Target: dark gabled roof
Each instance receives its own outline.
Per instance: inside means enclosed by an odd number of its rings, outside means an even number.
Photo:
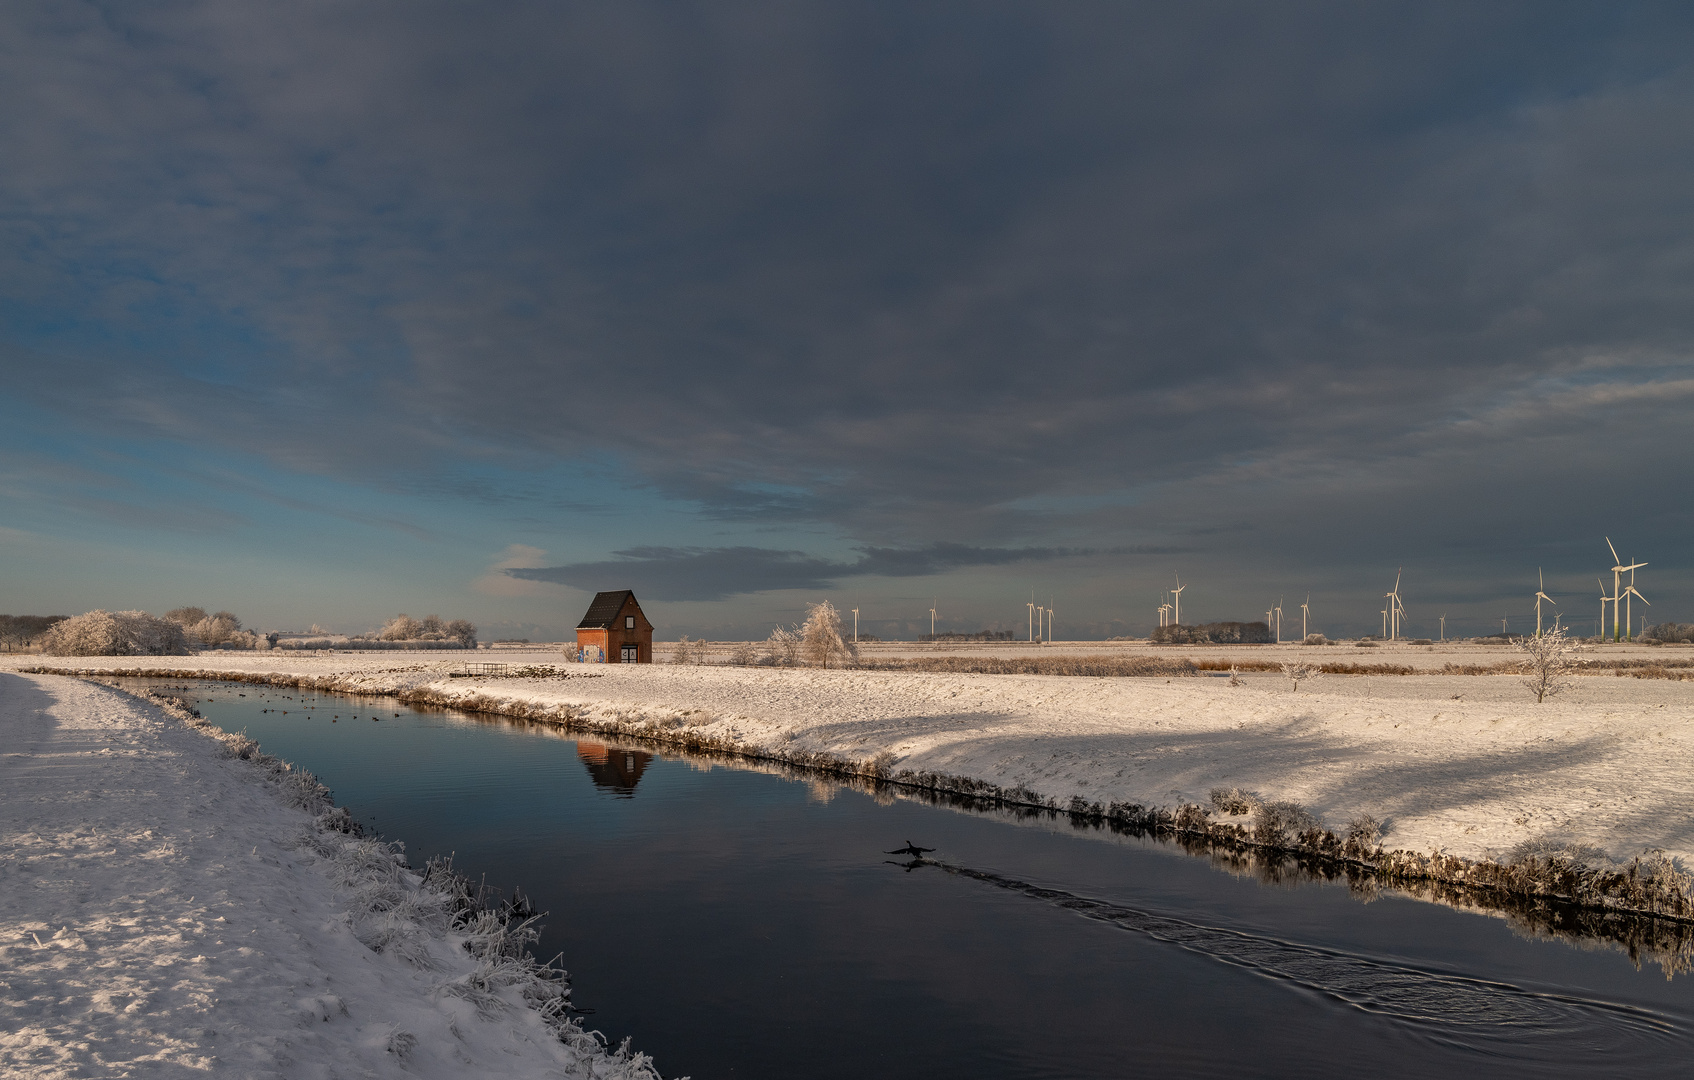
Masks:
[[[577,629],[610,629],[627,601],[633,599],[633,593],[630,589],[597,593]]]

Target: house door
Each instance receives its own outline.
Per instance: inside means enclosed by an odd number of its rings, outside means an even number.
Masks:
[[[626,643],[621,646],[621,662],[626,663],[639,663],[639,644]]]

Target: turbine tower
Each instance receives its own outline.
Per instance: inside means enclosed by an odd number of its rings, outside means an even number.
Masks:
[[[1035,606],[1033,600],[1027,604],[1029,615],[1029,639],[1032,644],[1034,641],[1034,614]]]
[[[1626,618],[1625,622],[1626,640],[1632,638],[1633,626],[1630,605],[1630,597],[1641,598],[1644,604],[1651,606],[1644,596],[1637,591],[1633,582],[1633,567],[1631,573],[1631,580],[1624,590],[1623,597],[1625,605]]]
[[[851,611],[854,617],[854,629],[853,642],[857,644],[859,635],[858,622],[860,609],[856,607]]]
[[[1605,590],[1603,580],[1596,578],[1601,590],[1600,597],[1600,616],[1596,634],[1597,638],[1603,640],[1605,629],[1605,614],[1607,602],[1615,603],[1615,597],[1608,597]]]
[[[1440,639],[1443,643],[1445,639],[1444,635],[1445,613],[1444,613],[1439,617],[1440,621]]]
[[[1186,587],[1181,584],[1179,575],[1176,575],[1177,586],[1172,592],[1175,601],[1174,610],[1174,621],[1176,625],[1181,625],[1180,614],[1180,594]]]
[[[1536,637],[1542,636],[1542,618],[1541,605],[1543,600],[1557,608],[1556,604],[1544,591],[1544,573],[1538,567],[1538,578],[1540,586],[1535,596],[1535,601],[1537,624]]]
[[[931,617],[931,637],[933,641],[935,634],[936,612],[936,607],[932,606],[929,610]],[[932,605],[938,603],[938,598],[932,598]]]
[[[1307,601],[1301,604],[1300,608],[1302,612],[1302,641],[1309,635],[1308,623],[1309,617],[1309,593]]]

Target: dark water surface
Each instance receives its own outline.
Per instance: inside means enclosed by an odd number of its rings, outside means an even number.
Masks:
[[[548,916],[540,954],[562,953],[589,1025],[652,1054],[668,1077],[1326,1077],[1458,1075],[1558,1077],[1687,1075],[1694,1049],[1694,980],[1635,965],[1617,948],[1526,939],[1500,919],[1388,894],[1368,904],[1338,883],[1269,884],[1223,872],[1169,844],[992,811],[962,812],[730,763],[571,737],[547,726],[408,709],[394,702],[233,685],[129,682],[177,689],[212,721],[317,774],[362,822],[405,846],[412,864],[453,852],[457,869],[507,890],[519,885]],[[912,840],[955,868],[895,866],[884,852]]]

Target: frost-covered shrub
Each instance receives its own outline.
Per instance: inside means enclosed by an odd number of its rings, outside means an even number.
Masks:
[[[845,641],[842,635],[839,612],[826,600],[810,606],[808,618],[800,632],[803,653],[807,664],[828,668],[833,662],[846,666],[856,659],[856,649]]]
[[[1303,645],[1312,646],[1321,646],[1335,644],[1320,633],[1313,633],[1305,636],[1302,642]]]
[[[1273,847],[1285,847],[1290,837],[1299,835],[1320,826],[1316,818],[1308,811],[1297,803],[1288,800],[1261,804],[1256,810],[1253,838],[1258,843]]]
[[[1537,636],[1525,636],[1514,641],[1514,645],[1527,656],[1521,666],[1526,675],[1523,685],[1535,695],[1539,704],[1547,697],[1557,694],[1569,686],[1569,673],[1576,663],[1576,655],[1583,647],[1570,638],[1562,627]]]
[[[795,666],[799,661],[801,635],[795,630],[790,630],[779,626],[774,629],[764,644],[765,648],[762,662],[769,665],[784,666]]]
[[[756,652],[752,643],[744,642],[736,645],[730,655],[730,664],[737,666],[751,666],[756,663],[757,657]]]
[[[1229,815],[1242,815],[1252,813],[1261,803],[1259,797],[1254,793],[1235,787],[1226,788],[1218,787],[1210,791],[1210,801],[1219,812]]]
[[[1299,657],[1295,661],[1283,663],[1281,667],[1282,673],[1291,680],[1294,692],[1298,691],[1299,683],[1303,680],[1314,680],[1320,678],[1324,673],[1321,666]]]
[[[686,635],[682,635],[672,651],[671,660],[673,664],[684,665],[702,665],[707,663],[709,655],[705,641],[691,641]]]
[[[56,623],[41,638],[42,651],[51,655],[70,656],[132,655],[182,655],[188,652],[185,635],[181,626],[175,622],[156,618],[142,611],[112,612],[96,610]]]

